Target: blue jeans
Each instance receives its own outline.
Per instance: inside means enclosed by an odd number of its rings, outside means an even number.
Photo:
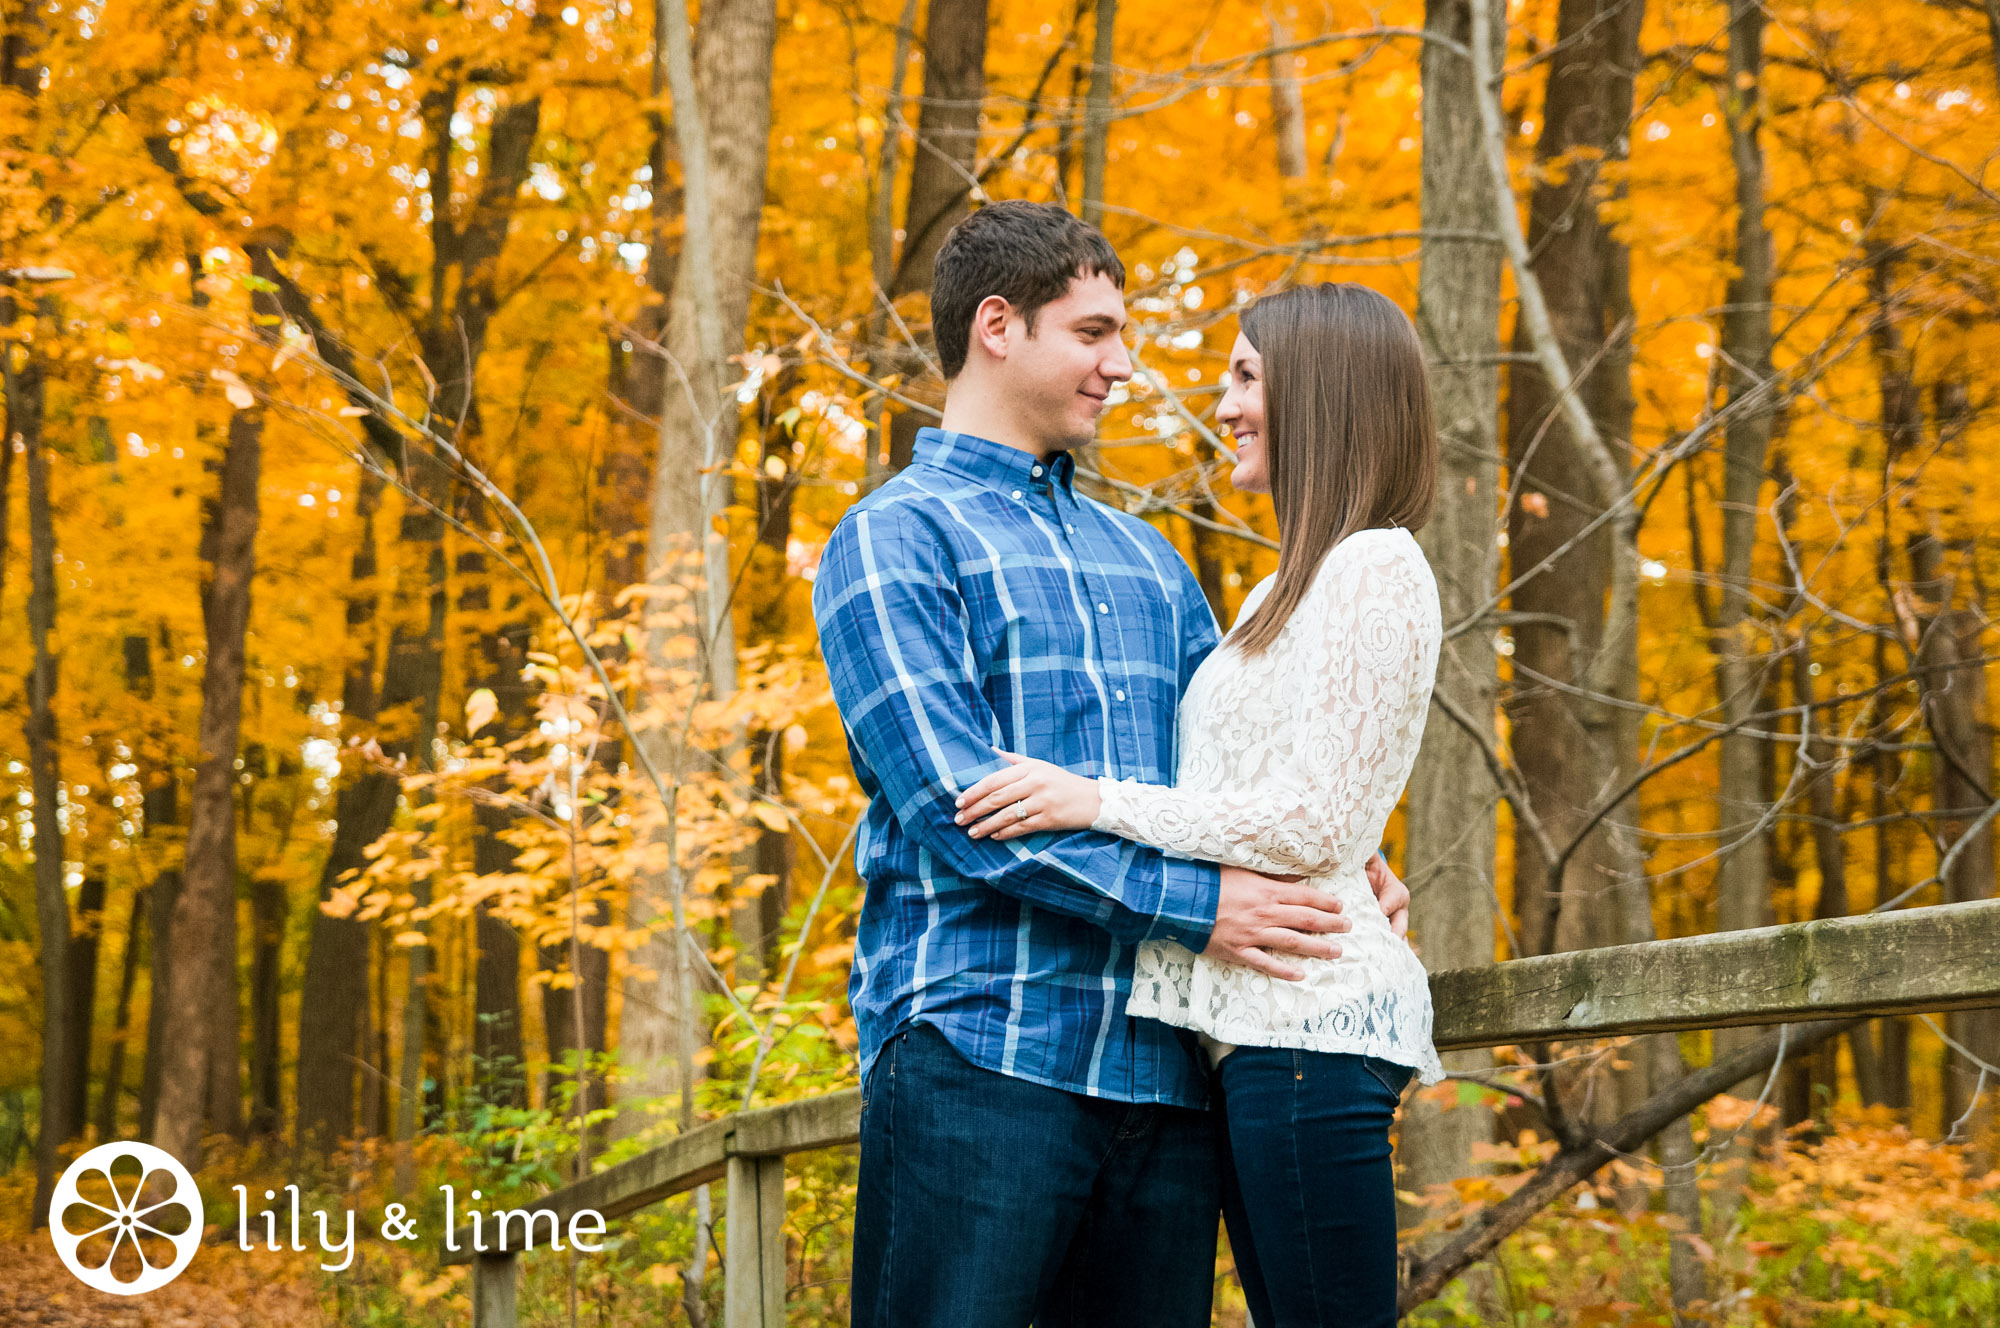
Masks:
[[[1411,1069],[1372,1057],[1243,1046],[1222,1059],[1215,1073],[1220,1095],[1224,1216],[1255,1328],[1391,1328],[1397,1321],[1397,1233],[1389,1129]]]
[[[1205,1328],[1210,1319],[1219,1192],[1213,1121],[1204,1110],[1099,1100],[972,1066],[934,1027],[917,1023],[895,1036],[882,1050],[864,1082],[852,1281],[852,1328]]]

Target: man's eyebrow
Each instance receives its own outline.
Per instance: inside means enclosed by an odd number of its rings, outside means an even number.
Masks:
[[[1100,312],[1087,314],[1078,319],[1073,325],[1079,329],[1093,324],[1108,328],[1118,328],[1124,326],[1126,321],[1122,315],[1117,317]]]

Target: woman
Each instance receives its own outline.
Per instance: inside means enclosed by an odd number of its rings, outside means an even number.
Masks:
[[[1410,531],[1427,519],[1435,484],[1436,448],[1420,347],[1410,321],[1386,298],[1358,284],[1324,284],[1271,296],[1245,312],[1217,417],[1235,436],[1237,489],[1271,494],[1281,536],[1278,569],[1246,598],[1236,628],[1194,675],[1179,711],[1178,781],[1173,788],[1083,776],[1005,752],[1009,766],[964,793],[959,818],[973,836],[1000,838],[1090,826],[1188,856],[1305,878],[1340,897],[1352,926],[1336,959],[1289,958],[1302,977],[1288,982],[1158,942],[1140,948],[1128,1011],[1197,1031],[1214,1062],[1222,1123],[1225,1221],[1257,1328],[1374,1328],[1396,1322],[1395,1203],[1387,1131],[1413,1071],[1432,1083],[1443,1075],[1432,1045],[1428,984],[1422,965],[1376,906],[1363,872],[1409,776],[1426,718],[1442,633],[1435,581]]]

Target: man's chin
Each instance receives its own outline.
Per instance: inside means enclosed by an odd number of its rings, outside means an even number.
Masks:
[[[1092,412],[1087,418],[1079,419],[1074,417],[1067,421],[1066,435],[1059,444],[1061,450],[1072,450],[1086,446],[1095,441],[1102,412]]]

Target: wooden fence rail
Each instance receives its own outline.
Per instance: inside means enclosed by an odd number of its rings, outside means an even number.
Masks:
[[[1537,957],[1432,976],[1436,1043],[1442,1050],[1794,1021],[1840,1015],[1881,1015],[2000,1005],[2000,899]],[[859,1138],[860,1094],[852,1088],[718,1119],[528,1205],[566,1225],[571,1214],[588,1208],[613,1219],[716,1179],[727,1179],[724,1328],[781,1328],[785,1285],[783,1161],[788,1154],[851,1144]],[[473,1250],[470,1230],[461,1229],[442,1255],[447,1263],[472,1262],[474,1328],[515,1328],[516,1249]]]

